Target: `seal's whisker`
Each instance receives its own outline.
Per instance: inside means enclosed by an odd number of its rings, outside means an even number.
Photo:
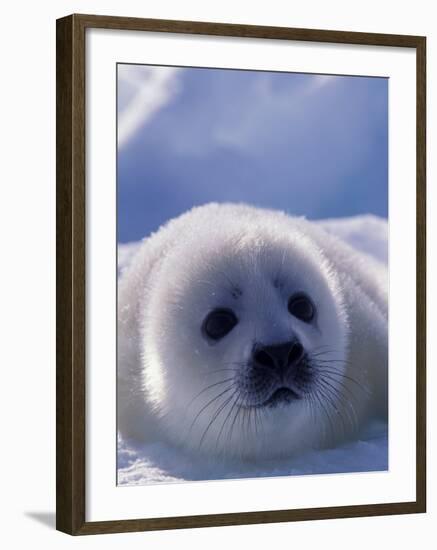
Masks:
[[[242,404],[242,400],[241,393],[238,397],[238,398],[240,402],[238,403],[237,401],[237,408],[230,429],[228,433],[228,441],[232,441],[232,435],[233,431],[236,421],[240,416],[240,414],[243,409],[241,406]]]
[[[256,409],[251,408],[249,413],[250,425],[249,424],[250,434],[251,434],[254,432],[256,434],[255,414]]]
[[[204,431],[200,440],[199,447],[200,448],[210,428],[215,421],[226,406],[232,399],[235,394],[239,390],[235,390],[235,391],[231,396],[226,398],[226,399],[216,410],[206,428]]]
[[[246,431],[247,415],[247,407],[243,407],[243,412],[241,420],[241,427],[244,435],[246,435]]]
[[[352,430],[358,431],[359,425],[357,414],[354,406],[350,399],[342,392],[337,388],[328,383],[326,380],[322,380],[322,384],[328,385],[332,392],[337,395],[338,398],[347,408],[345,411],[350,421]],[[347,410],[351,409],[351,414],[349,410]]]
[[[324,395],[320,393],[320,388],[317,387],[313,394],[317,400],[318,403],[328,421],[332,436],[333,439],[335,439],[336,431],[335,433],[334,425],[333,425],[331,417],[324,404],[323,399],[319,398]]]
[[[353,403],[346,395],[339,390],[335,389],[338,393],[340,397],[348,408],[349,410],[350,408],[350,414],[348,409],[347,413],[350,418],[351,418],[351,422],[352,428],[355,432],[359,431],[359,421],[357,412]],[[350,416],[351,413],[352,417]]]
[[[321,435],[323,438],[323,443],[326,444],[328,440],[328,432],[325,423],[318,421],[317,415],[316,412],[316,404],[314,396],[311,394],[308,395],[309,399],[310,407],[312,418],[314,422],[319,428],[319,432],[322,431]],[[320,425],[322,429],[320,431]]]
[[[308,397],[308,401],[310,405],[310,409],[312,417],[312,418],[315,422],[317,420],[316,409],[316,402],[315,398],[313,394],[309,394]],[[328,440],[327,427],[325,423],[321,423],[323,433],[322,434],[324,445]],[[320,423],[318,423],[319,425],[320,427]]]
[[[337,359],[333,359],[329,360],[321,359],[317,358],[316,361],[317,363],[322,364],[326,364],[329,366],[330,364],[347,365],[351,365],[351,362],[346,360]]]
[[[353,401],[350,399],[339,390],[338,390],[343,396],[345,400],[346,403],[351,410],[354,418],[355,427],[358,432],[359,426],[359,420],[357,412]],[[353,395],[353,394],[350,390],[350,394]],[[350,388],[346,388],[344,389],[348,389]]]
[[[247,421],[246,438],[248,439],[250,435],[251,431],[252,423],[252,409],[250,406],[247,410]]]
[[[335,402],[347,404],[349,404],[349,401],[345,395],[343,394],[333,386],[327,382],[323,378],[318,381],[323,386],[325,390],[325,394],[328,399],[332,398]],[[345,438],[347,434],[346,427],[344,421],[343,415],[341,413],[341,409],[335,403],[334,407],[336,412],[340,417],[342,421],[344,432]],[[347,414],[348,419],[351,425],[352,430],[355,430],[356,427],[353,419],[350,415],[348,410],[344,410],[345,414]]]
[[[231,365],[239,366],[239,367],[247,365],[246,364],[246,362],[242,361],[234,361],[232,362],[226,362],[222,363],[226,366]]]
[[[319,376],[329,380],[334,383],[341,385],[344,390],[348,391],[351,396],[353,399],[357,399],[357,396],[348,385],[344,384],[346,383],[338,377],[333,376],[329,373],[324,372],[319,374]],[[364,391],[364,389],[362,388],[357,388],[359,389]]]
[[[320,356],[325,354],[336,353],[342,353],[340,352],[342,351],[331,348],[328,346],[319,346],[312,349],[311,356]],[[314,354],[315,351],[319,353]]]
[[[211,384],[200,391],[197,395],[193,397],[191,401],[188,403],[187,408],[191,406],[196,399],[201,395],[210,389],[217,386],[233,380],[233,378],[232,377],[227,379]]]
[[[254,412],[255,420],[255,428],[256,434],[258,437],[261,432],[262,423],[262,419],[260,418],[261,414],[260,413],[259,408],[255,408]]]
[[[338,397],[324,384],[323,380],[318,380],[319,388],[321,393],[331,407],[336,416],[340,418],[343,430],[343,434],[346,438],[347,431],[344,419],[339,406]]]
[[[324,368],[322,364],[317,370],[318,373],[325,373],[342,378],[343,378],[352,382],[353,383],[363,391],[369,395],[371,395],[371,393],[369,389],[354,378],[339,371],[328,367],[327,369],[325,366]]]
[[[224,369],[219,369],[203,373],[204,376],[206,376],[219,373],[220,372],[226,372],[224,371],[231,372],[239,372],[239,369],[229,368],[222,368]]]
[[[234,388],[235,387],[232,383],[229,387],[209,401],[207,404],[202,407],[195,417],[190,427],[189,432],[190,433],[195,423],[199,417],[201,413],[209,407],[209,406],[223,395]]]
[[[240,394],[238,390],[232,395],[238,394],[234,401],[223,423],[222,424],[221,428],[216,440],[216,449],[217,449],[220,438],[223,432],[224,428],[232,413],[237,403],[240,396]]]

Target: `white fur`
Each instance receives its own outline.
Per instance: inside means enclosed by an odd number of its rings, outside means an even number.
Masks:
[[[387,415],[387,274],[385,268],[367,255],[358,252],[314,223],[279,212],[232,204],[210,204],[192,210],[171,221],[144,241],[119,281],[118,304],[118,426],[123,437],[146,441],[156,437],[214,456],[227,455],[251,459],[292,455],[305,449],[332,446],[344,439],[354,437],[372,414]],[[324,356],[328,394],[316,396],[310,401],[303,399],[273,408],[241,409],[227,388],[234,380],[236,371],[225,371],[247,362],[254,339],[267,345],[288,340],[291,334],[297,336],[308,352],[330,349]],[[239,323],[224,339],[211,345],[201,333],[203,318],[215,307],[230,307],[236,312]],[[309,293],[317,308],[317,323],[306,324],[290,315],[286,306],[289,296],[298,291]],[[235,298],[231,291],[236,285],[243,294]]]

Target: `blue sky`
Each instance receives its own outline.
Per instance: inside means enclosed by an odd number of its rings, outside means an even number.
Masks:
[[[156,67],[136,65],[118,65],[118,201],[118,241],[125,242],[137,240],[157,229],[162,223],[196,205],[214,201],[246,202],[255,205],[280,209],[312,219],[349,216],[366,213],[388,217],[388,80],[379,78],[312,75],[215,69]]]

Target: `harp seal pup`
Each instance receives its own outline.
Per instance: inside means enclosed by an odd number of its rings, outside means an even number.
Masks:
[[[122,437],[141,441],[164,440],[214,458],[225,457],[253,460],[292,456],[309,449],[326,448],[357,437],[371,416],[387,417],[387,271],[385,266],[325,231],[315,223],[280,212],[238,204],[211,204],[192,209],[169,222],[143,241],[133,259],[119,280],[118,309],[118,427]]]

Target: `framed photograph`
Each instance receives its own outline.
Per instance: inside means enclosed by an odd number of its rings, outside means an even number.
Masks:
[[[73,15],[57,20],[57,529],[73,535],[426,512],[425,262],[426,164],[426,37],[84,15]]]

